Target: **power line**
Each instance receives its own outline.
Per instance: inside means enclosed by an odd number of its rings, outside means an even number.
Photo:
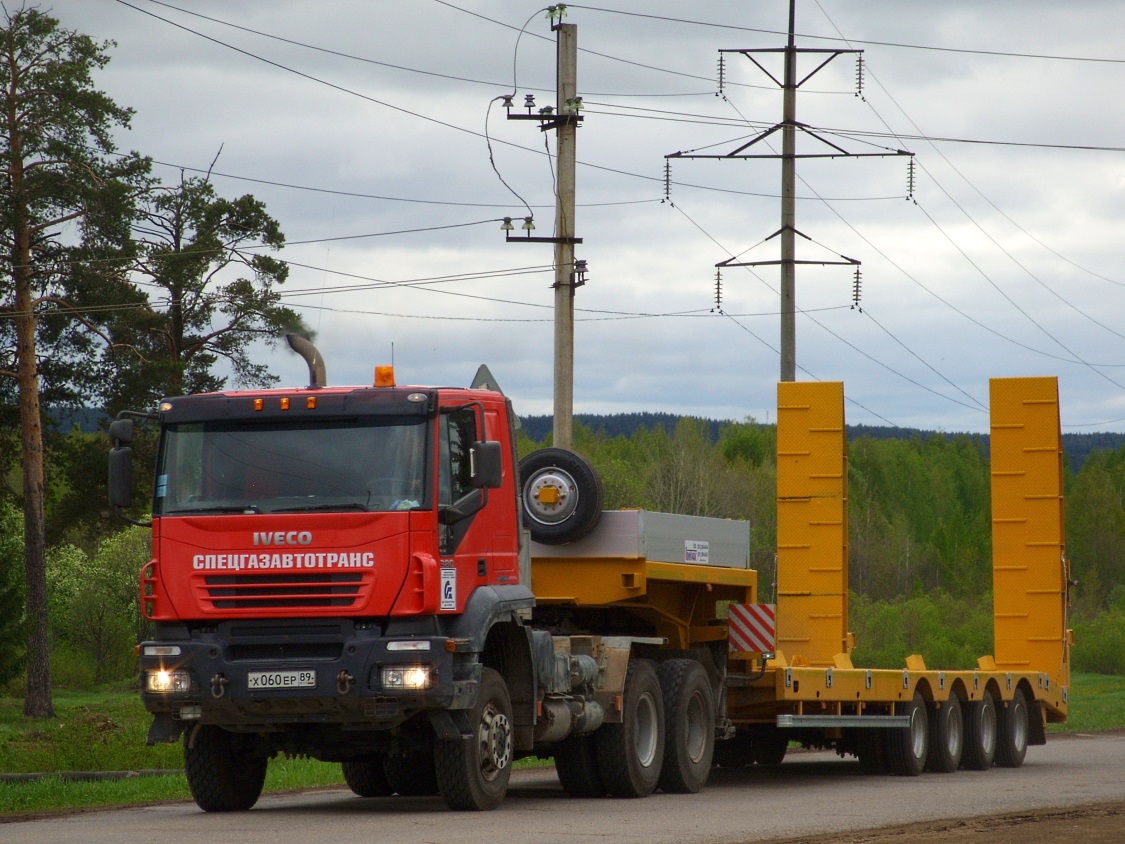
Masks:
[[[489,81],[430,71],[419,68],[395,64],[319,46],[244,26],[225,20],[190,10],[159,0],[147,0],[148,2],[223,26],[306,49],[354,61],[411,73],[496,88],[503,88],[504,84]],[[616,92],[612,94],[594,93],[595,96],[649,97],[690,97],[711,96],[711,91],[704,92],[679,92],[643,94]],[[519,29],[479,15],[475,15],[491,22],[513,29]],[[553,91],[553,88],[532,88],[527,89],[543,92]],[[551,40],[534,33],[528,33],[544,40]],[[537,11],[528,21],[538,15]],[[468,13],[463,8],[457,10]],[[707,77],[691,77],[701,79]]]
[[[1072,363],[1078,363],[1087,367],[1093,372],[1118,387],[1124,389],[1120,384],[1098,369],[1092,364],[1079,356],[1021,307],[1005,292],[1001,289],[991,277],[975,262],[970,257],[936,221],[915,198],[914,203],[929,221],[989,284],[1015,309],[1073,358]],[[979,222],[959,203],[953,197],[935,177],[934,182],[945,195],[976,227],[995,246],[1022,270],[1043,287],[1081,315],[1113,334],[1119,337],[1123,336],[1086,313],[1071,303],[1047,285],[1019,261],[981,226]],[[893,131],[889,125],[864,97],[865,102],[888,129],[892,137],[898,138],[903,137]],[[917,130],[917,125],[891,96],[892,101]],[[817,0],[818,7],[836,30],[840,32],[838,28]],[[868,72],[884,92],[890,96],[886,89],[874,74],[870,74],[870,69]],[[926,140],[933,144],[933,140],[921,135],[921,139]],[[965,181],[970,181],[954,168]],[[847,43],[848,39],[842,39]]]
[[[812,316],[810,311],[798,308],[799,312],[819,327],[858,353],[895,375],[910,383],[939,397],[974,410],[978,408],[941,393],[902,373],[870,354],[864,351]],[[676,209],[709,239],[725,252],[731,254],[725,247],[678,206],[673,204]],[[907,349],[916,358],[925,364],[928,368],[976,404],[981,405],[977,400],[960,388],[930,365],[925,363],[917,354]],[[776,354],[780,354],[780,351],[739,322],[740,327]],[[776,295],[776,291],[750,267],[744,267],[750,274]],[[884,421],[888,421],[884,417],[867,408],[863,408]],[[804,366],[798,367],[817,380],[821,380],[808,371]],[[891,335],[894,340],[905,348],[905,344]]]
[[[115,0],[120,4],[187,32],[261,62],[339,91],[417,118],[484,139],[491,143],[488,135],[410,110],[311,75],[253,53],[138,7],[124,0]],[[427,204],[471,205],[468,203],[441,203],[434,201],[382,196],[300,186],[281,182],[236,176],[229,174],[213,173],[213,175],[284,187],[313,190],[332,194]],[[988,145],[1005,145],[1059,149],[1125,151],[1125,148],[1099,147],[1092,145],[1051,145],[1026,142],[1011,142],[980,140],[961,138],[935,138],[931,140],[958,143],[976,143]],[[659,181],[659,178],[580,160],[581,165],[595,170],[651,181]],[[689,183],[676,183],[682,187],[738,195],[772,197],[776,194],[757,193]],[[853,130],[826,129],[822,131],[848,136],[894,137],[893,134],[864,133]],[[502,26],[508,26],[492,19],[460,8],[441,0],[434,0],[444,5]],[[541,151],[508,141],[496,140],[500,144],[542,156]],[[147,0],[165,7],[186,11],[157,0]],[[477,207],[504,207],[508,206],[473,203]],[[176,166],[157,161],[163,166]],[[189,168],[193,172],[203,172],[195,168]],[[199,15],[210,20],[218,20]],[[641,66],[659,70],[646,65]],[[642,202],[655,200],[637,200]]]
[[[1115,64],[1125,64],[1125,59],[1119,59],[1079,56],[969,49],[873,40],[836,38],[828,36],[797,34],[801,39],[849,43],[948,53],[1002,57],[1036,59],[1058,61]],[[723,24],[679,18],[575,4],[568,4],[568,8],[656,20],[673,23],[715,28],[726,30],[788,37],[788,32]]]

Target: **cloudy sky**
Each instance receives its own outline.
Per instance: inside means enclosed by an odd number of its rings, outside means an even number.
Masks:
[[[799,260],[859,259],[863,267],[858,309],[851,267],[802,265],[797,272],[797,378],[844,381],[849,423],[986,431],[989,377],[1057,374],[1066,432],[1125,431],[1125,50],[1125,4],[1111,0],[944,0],[797,0],[798,47],[864,51],[861,97],[855,55],[841,54],[803,84],[796,118],[848,153],[914,152],[913,191],[906,156],[806,159],[798,163]],[[550,234],[554,202],[553,141],[532,122],[507,121],[496,96],[535,94],[539,106],[554,102],[555,44],[543,6],[522,0],[58,0],[47,7],[68,27],[117,43],[96,84],[137,114],[119,144],[152,157],[166,182],[213,167],[213,182],[224,196],[257,195],[282,224],[292,267],[285,298],[316,329],[332,383],[368,384],[374,364],[394,361],[400,383],[465,384],[485,361],[522,414],[551,412],[553,340],[551,246],[505,243],[498,219],[534,211],[540,234]],[[577,257],[588,261],[588,283],[577,291],[575,412],[664,411],[727,419],[773,420],[779,364],[778,267],[723,269],[717,303],[715,265],[723,260],[767,261],[779,258],[780,164],[773,160],[674,160],[666,178],[666,155],[677,152],[728,153],[781,120],[781,94],[768,75],[742,54],[724,53],[723,86],[718,85],[719,51],[783,47],[788,0],[686,3],[663,0],[607,0],[598,6],[570,5],[565,21],[578,26],[578,88],[586,106],[577,144]],[[302,385],[307,374],[298,358],[277,350],[271,364],[284,385]],[[831,149],[811,136],[798,141],[799,154]],[[799,59],[802,77],[826,57],[812,52]],[[764,69],[781,76],[777,54],[757,54]],[[777,134],[754,148],[781,152]]]

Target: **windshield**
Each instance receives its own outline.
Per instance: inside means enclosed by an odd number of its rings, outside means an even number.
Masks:
[[[304,423],[233,420],[170,425],[164,429],[153,511],[159,515],[199,513],[301,512],[317,510],[406,510],[426,504],[426,419],[362,418]]]

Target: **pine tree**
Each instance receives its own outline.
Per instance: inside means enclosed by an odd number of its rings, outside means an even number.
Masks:
[[[0,364],[0,374],[15,381],[19,407],[27,619],[29,623],[25,716],[53,717],[48,649],[44,506],[44,445],[41,414],[39,333],[47,312],[56,320],[73,305],[66,298],[69,274],[63,241],[97,243],[118,237],[132,211],[129,200],[148,169],[148,163],[135,155],[115,157],[111,131],[128,125],[131,114],[93,87],[91,73],[108,63],[108,43],[99,44],[87,36],[60,28],[58,20],[32,7],[11,11],[1,6],[3,14],[0,36],[0,165],[4,182],[0,195],[0,252],[5,260],[0,273],[0,306],[12,319],[15,332]]]

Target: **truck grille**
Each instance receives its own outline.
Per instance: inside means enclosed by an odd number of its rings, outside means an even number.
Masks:
[[[204,593],[214,609],[299,608],[349,607],[354,605],[361,589],[363,573],[347,573],[275,574],[258,576],[236,575],[211,575],[204,578]]]

